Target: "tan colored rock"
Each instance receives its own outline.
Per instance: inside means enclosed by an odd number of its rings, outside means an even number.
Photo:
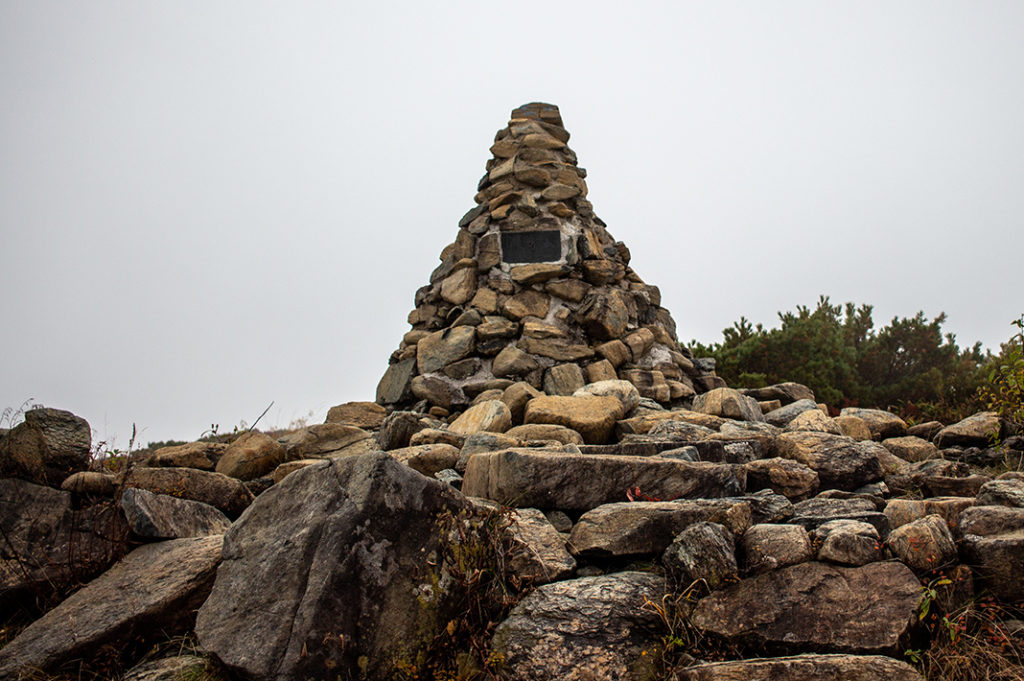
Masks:
[[[622,434],[647,434],[656,426],[665,421],[678,421],[706,427],[716,431],[727,421],[720,417],[684,410],[673,410],[648,413],[622,420],[617,425],[617,430]]]
[[[528,289],[514,295],[504,301],[501,306],[502,312],[511,319],[518,320],[528,316],[546,318],[550,304],[550,296],[532,289]]]
[[[908,462],[915,462],[939,457],[938,449],[931,443],[921,438],[913,436],[902,436],[904,437],[889,438],[880,443],[894,455]]]
[[[495,376],[502,377],[524,375],[539,368],[540,364],[535,358],[513,345],[508,345],[493,359],[492,371]]]
[[[841,429],[834,421],[819,410],[810,410],[801,413],[791,420],[783,430],[790,432],[795,431],[811,431],[829,433],[837,435],[842,435]]]
[[[819,561],[849,566],[860,566],[875,562],[883,558],[880,535],[876,527],[867,522],[840,518],[823,523],[814,529],[812,535],[814,540],[819,546],[817,557]]]
[[[545,373],[543,386],[545,394],[552,395],[572,395],[585,385],[582,371],[578,365],[569,363],[556,365],[548,369]]]
[[[271,478],[275,484],[280,483],[286,476],[295,471],[316,463],[323,461],[323,459],[300,459],[295,461],[290,461],[283,463],[274,470],[271,474]]]
[[[509,568],[518,578],[531,585],[539,585],[565,579],[571,576],[576,566],[576,561],[565,547],[566,541],[555,529],[540,510],[529,508],[523,508],[512,511],[515,521],[509,529],[517,549],[512,549]]]
[[[592,338],[614,340],[623,334],[629,321],[629,311],[623,294],[616,290],[606,291],[593,291],[586,296],[577,313],[581,324]]]
[[[433,477],[437,472],[447,469],[454,469],[461,453],[458,449],[448,444],[427,444],[391,450],[388,454],[413,469],[428,477]]]
[[[551,340],[530,338],[523,338],[518,343],[518,347],[525,352],[563,362],[574,362],[591,358],[594,354],[594,350],[585,345],[569,344],[562,340],[552,339]]]
[[[409,441],[410,446],[429,444],[448,444],[460,449],[465,443],[466,436],[446,429],[432,428],[426,428],[413,434]]]
[[[471,326],[455,326],[432,333],[420,340],[416,347],[416,359],[420,374],[425,374],[437,371],[450,364],[466,357],[472,353],[475,347],[475,340],[476,328]]]
[[[157,494],[166,494],[177,497],[206,503],[219,509],[232,518],[237,517],[251,502],[253,497],[240,480],[219,473],[187,468],[143,468],[137,467],[130,470],[126,478],[125,486],[141,488]]]
[[[564,275],[568,272],[568,268],[564,265],[553,263],[530,263],[532,264],[519,265],[511,268],[510,275],[513,281],[522,286],[528,286],[544,282]]]
[[[800,500],[810,497],[818,490],[820,483],[818,474],[811,468],[797,461],[776,457],[777,458],[762,459],[743,464],[747,471],[747,490],[752,492],[762,489],[770,489],[792,500]]]
[[[500,433],[509,429],[512,424],[512,416],[509,407],[499,399],[492,399],[478,404],[469,408],[449,425],[449,430],[454,433],[465,435],[483,431]]]
[[[838,425],[843,435],[859,441],[869,440],[872,439],[870,429],[864,420],[856,416],[842,415],[834,418],[834,422]]]
[[[108,497],[113,496],[116,490],[117,480],[116,475],[91,471],[80,471],[67,477],[61,485],[61,489],[75,494]]]
[[[370,451],[377,446],[372,434],[356,426],[339,423],[326,423],[306,427],[283,435],[278,441],[284,447],[287,459],[320,458],[343,452],[349,453],[353,451]]]
[[[472,299],[476,292],[477,286],[477,272],[475,267],[465,267],[455,271],[443,280],[441,287],[441,297],[454,305],[462,305]]]
[[[639,403],[640,395],[636,387],[628,381],[618,379],[593,382],[575,391],[574,396],[594,395],[615,397],[621,402],[623,414],[627,414],[633,411]]]
[[[872,439],[882,440],[894,437],[900,437],[906,435],[908,425],[896,415],[884,410],[847,407],[841,410],[840,416],[855,416],[860,418],[866,423],[872,434]]]
[[[364,402],[349,402],[331,407],[326,416],[325,423],[338,423],[363,428],[377,429],[382,425],[386,414],[386,409],[382,406],[375,403],[362,401]]]
[[[931,570],[948,563],[957,557],[957,551],[953,538],[945,521],[940,515],[930,515],[893,529],[886,541],[886,546],[902,561],[914,570],[921,571]]]
[[[577,430],[588,444],[602,444],[608,441],[616,422],[623,414],[623,406],[620,400],[614,397],[588,396],[577,397],[563,396],[542,396],[532,400],[527,404],[524,416],[524,423],[546,423],[560,425]]]
[[[550,424],[524,424],[509,429],[505,434],[520,441],[541,440],[551,440],[566,444],[573,444],[580,445],[584,444],[582,436],[574,430],[560,425]]]
[[[654,334],[648,329],[642,328],[626,336],[624,341],[629,348],[634,361],[638,361],[642,357],[650,350],[654,343]]]
[[[588,364],[585,371],[588,384],[608,380],[617,380],[617,375],[613,366],[608,360],[604,359]]]
[[[814,552],[809,535],[805,528],[797,525],[767,524],[752,525],[744,533],[741,540],[742,552],[745,558],[745,567],[748,572],[756,574],[809,561],[814,558]]]
[[[619,371],[620,378],[633,384],[641,396],[661,402],[668,402],[672,393],[661,371],[637,369],[624,369]]]
[[[470,302],[470,307],[477,309],[483,314],[488,315],[493,315],[497,313],[498,309],[498,302],[497,293],[489,288],[482,287],[477,289],[472,300]]]
[[[1002,433],[1003,429],[1002,422],[997,414],[993,412],[980,412],[940,430],[935,437],[935,444],[940,448],[959,446],[969,447],[974,446],[985,447],[990,445],[994,438]]]
[[[630,353],[628,348],[621,340],[612,340],[596,346],[595,351],[602,357],[611,363],[614,368],[617,368],[630,359]]]
[[[228,446],[224,443],[208,442],[194,442],[186,444],[161,448],[156,450],[148,460],[147,465],[157,467],[187,467],[212,471]]]
[[[510,409],[513,424],[517,425],[522,424],[526,406],[529,401],[544,394],[527,383],[519,382],[510,386],[503,391],[501,399]]]
[[[564,279],[560,280],[550,281],[545,284],[545,291],[551,295],[574,303],[582,301],[590,287],[588,284],[576,279]]]
[[[675,681],[882,681],[923,681],[921,676],[910,664],[885,656],[878,655],[814,654],[804,654],[794,656],[696,664],[676,673]]]
[[[776,448],[779,456],[799,462],[811,468],[818,474],[822,487],[848,490],[852,490],[883,478],[883,469],[878,457],[879,451],[889,453],[885,449],[873,443],[859,443],[846,437],[823,433],[804,431],[800,432],[782,432],[776,439]]]
[[[216,469],[217,473],[242,480],[251,480],[267,474],[274,470],[285,459],[285,450],[279,443],[263,433],[252,431],[246,433],[230,444],[217,464]]]
[[[605,286],[620,281],[623,277],[625,273],[625,267],[620,263],[606,259],[596,259],[594,260],[587,260],[582,263],[583,275],[586,281],[596,286]]]
[[[740,393],[736,389],[726,388],[718,388],[699,395],[694,399],[693,410],[702,413],[733,419],[745,421],[764,421],[764,417],[761,413],[757,401]]]
[[[938,497],[927,499],[892,499],[888,501],[884,511],[893,529],[933,514],[941,517],[951,529],[956,527],[959,518],[962,512],[974,505],[974,499],[962,497]]]

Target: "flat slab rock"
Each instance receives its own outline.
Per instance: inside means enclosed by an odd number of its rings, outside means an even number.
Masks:
[[[647,496],[669,500],[680,498],[718,498],[743,494],[745,484],[745,471],[743,466],[612,455],[585,455],[512,448],[502,451],[476,454],[468,460],[463,486],[465,495],[487,498],[516,507],[586,511],[606,503],[625,501],[627,488],[638,487]]]
[[[909,664],[884,656],[867,656],[834,654],[826,655],[813,655],[809,654],[777,658],[755,659],[699,664],[680,671],[673,677],[673,681],[923,681],[921,675]]]
[[[506,659],[503,669],[510,681],[535,681],[543,679],[558,679],[562,681],[627,681],[653,678],[652,657],[660,643],[660,618],[651,610],[644,608],[645,600],[658,602],[667,591],[664,579],[653,574],[640,572],[624,572],[605,576],[580,578],[542,586],[525,598],[498,627],[492,641],[492,650]]]
[[[920,601],[920,583],[909,568],[898,562],[873,563],[857,568],[844,568],[811,561],[753,577],[714,593],[698,602],[692,616],[692,623],[699,628],[719,635],[739,644],[781,653],[817,652],[821,653],[894,654],[916,618],[916,610]]]
[[[704,520],[722,524],[735,534],[742,534],[752,524],[750,503],[729,499],[701,499],[666,502],[622,502],[602,505],[583,514],[573,527],[569,541],[573,550],[580,554],[613,555],[617,556],[653,553],[661,554],[672,542],[675,536],[690,526]]]
[[[16,678],[19,670],[38,669],[50,671],[73,659],[86,658],[104,644],[121,645],[140,632],[163,631],[169,633],[190,626],[193,613],[209,593],[221,555],[222,536],[180,539],[142,546],[28,627],[0,651],[0,679]]]

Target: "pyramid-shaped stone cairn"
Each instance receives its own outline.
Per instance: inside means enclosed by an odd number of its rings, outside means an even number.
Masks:
[[[376,401],[393,409],[424,411],[441,418],[450,417],[481,399],[496,399],[510,386],[521,381],[548,395],[571,395],[586,384],[618,378],[634,384],[641,395],[665,405],[684,406],[695,395],[726,384],[679,345],[671,313],[662,306],[659,288],[645,283],[631,268],[629,248],[611,236],[587,199],[586,171],[578,165],[557,106],[534,102],[513,110],[508,126],[497,133],[475,200],[478,205],[461,218],[455,242],[444,248],[428,285],[418,289],[408,321],[412,326],[393,355],[377,390]]]

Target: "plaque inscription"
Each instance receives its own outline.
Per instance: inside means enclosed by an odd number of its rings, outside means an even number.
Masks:
[[[536,263],[557,261],[561,259],[561,234],[559,230],[537,230],[537,231],[502,233],[501,238],[502,260],[507,263]]]

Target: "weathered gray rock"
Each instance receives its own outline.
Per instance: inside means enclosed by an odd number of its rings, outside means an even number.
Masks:
[[[365,655],[364,673],[371,678],[386,678],[400,661],[409,662],[453,616],[439,573],[431,572],[430,559],[438,545],[437,515],[467,508],[467,502],[452,487],[418,474],[382,452],[330,460],[297,471],[259,497],[253,507],[224,536],[224,559],[211,595],[200,610],[195,628],[204,649],[247,678],[293,680],[357,673],[357,659]]]
[[[461,450],[459,458],[454,469],[461,473],[465,472],[468,461],[475,454],[500,451],[509,448],[522,446],[522,442],[517,438],[506,434],[479,432],[468,436]]]
[[[693,410],[702,413],[743,421],[764,421],[765,419],[756,400],[746,396],[731,388],[717,388],[695,396],[693,403]]]
[[[662,557],[662,563],[673,583],[684,588],[695,582],[699,582],[711,591],[739,581],[737,560],[735,554],[735,538],[732,532],[720,524],[702,521],[688,527],[678,534],[673,542],[665,551]]]
[[[736,535],[742,534],[751,524],[750,506],[747,502],[730,499],[696,499],[665,502],[625,502],[604,504],[583,514],[573,527],[568,541],[576,554],[617,555],[662,554],[677,535],[688,527],[702,521],[711,521],[725,526]]]
[[[875,502],[861,498],[846,499],[834,498],[824,498],[820,496],[794,504],[794,513],[789,522],[803,526],[810,531],[832,520],[855,520],[868,523],[875,527],[881,536],[887,536],[889,529],[888,517],[878,511]]]
[[[164,636],[176,632],[183,633],[190,626],[193,613],[209,592],[221,554],[221,536],[211,536],[148,544],[137,549],[108,571],[78,591],[23,631],[0,651],[0,678],[17,678],[16,674],[33,670],[55,671],[64,663],[77,658],[90,658],[102,645],[124,646],[132,637],[159,632]]]
[[[887,656],[833,655],[804,654],[795,656],[698,664],[677,672],[674,679],[678,681],[922,681],[921,675],[910,665]]]
[[[931,421],[914,425],[908,427],[907,435],[921,438],[927,441],[933,441],[934,437],[945,427],[940,421]]]
[[[1024,481],[1012,479],[1001,479],[989,481],[983,484],[978,492],[975,502],[977,506],[1002,506],[1020,508],[1024,508]]]
[[[0,611],[5,610],[8,604],[26,595],[58,593],[63,589],[88,579],[105,569],[125,552],[127,531],[120,513],[113,501],[104,501],[76,509],[71,493],[13,478],[0,480]]]
[[[800,399],[770,412],[765,415],[765,421],[772,425],[779,427],[784,427],[800,414],[810,411],[816,411],[820,412],[816,402],[812,399]]]
[[[386,417],[377,436],[378,443],[383,451],[409,446],[411,437],[419,431],[432,427],[430,421],[420,413],[408,411],[394,411]]]
[[[951,533],[944,519],[938,515],[930,515],[903,525],[891,531],[886,543],[890,550],[902,561],[913,569],[921,572],[934,569],[953,561],[957,555],[957,550]]]
[[[698,603],[690,620],[698,628],[726,637],[735,643],[774,650],[895,654],[914,622],[920,598],[920,583],[909,568],[900,563],[874,563],[858,568],[843,568],[816,562],[809,562],[758,575],[707,596]]]
[[[883,478],[883,471],[875,449],[878,445],[871,443],[860,443],[846,437],[814,432],[783,432],[776,439],[776,448],[779,456],[803,463],[817,473],[822,487],[848,490],[852,490]]]
[[[961,512],[956,525],[959,535],[964,536],[970,534],[986,536],[1009,533],[1024,530],[1024,508],[1016,508],[996,506],[978,506],[967,508]]]
[[[280,444],[265,434],[256,431],[252,431],[244,434],[229,445],[218,462],[216,468],[217,473],[242,480],[252,480],[272,472],[285,459],[285,450]]]
[[[415,373],[417,364],[415,357],[409,357],[388,366],[377,387],[376,394],[376,402],[383,404],[394,404],[407,398],[409,394],[411,381]]]
[[[236,517],[251,503],[253,496],[240,480],[218,473],[186,468],[132,468],[125,479],[125,487],[141,488],[157,494],[165,494],[179,498],[202,502],[218,508],[230,518]]]
[[[860,566],[881,560],[883,556],[879,533],[876,527],[866,522],[846,519],[827,521],[814,529],[812,536],[816,544],[820,545],[817,555],[818,560],[848,566]]]
[[[468,460],[463,488],[467,495],[483,497],[518,507],[551,508],[586,511],[606,503],[624,500],[627,488],[638,487],[647,496],[663,499],[692,498],[717,498],[742,494],[745,482],[745,470],[740,466],[613,455],[579,455],[515,448],[497,452],[476,454]]]
[[[982,412],[966,418],[957,423],[941,429],[934,437],[934,442],[939,449],[957,446],[964,447],[986,447],[990,445],[995,437],[1005,434],[1003,423],[997,414],[993,412]]]
[[[0,438],[0,477],[15,477],[57,488],[70,474],[87,469],[91,447],[91,431],[86,420],[67,411],[49,408],[34,408],[24,412],[24,422],[17,425]]]
[[[786,521],[793,516],[794,510],[793,504],[785,497],[770,490],[762,490],[755,493],[731,498],[733,500],[747,502],[751,508],[752,524],[773,523]]]
[[[767,459],[761,459],[744,464],[747,474],[747,490],[752,491],[770,489],[792,500],[801,500],[811,496],[818,490],[820,483],[818,473],[803,463],[779,457]]]
[[[840,416],[854,416],[863,420],[871,431],[872,438],[876,440],[883,440],[894,437],[900,437],[907,434],[907,424],[900,418],[894,414],[883,410],[848,407],[841,410]]]
[[[833,419],[840,429],[843,435],[858,441],[872,440],[871,430],[863,419],[850,415],[843,416],[841,415]]]
[[[645,601],[659,602],[666,591],[665,580],[649,573],[625,572],[606,576],[581,578],[544,585],[526,597],[497,629],[492,640],[492,650],[504,658],[509,681],[534,681],[542,679],[560,679],[568,681],[612,680],[637,681],[653,677],[653,654],[659,646],[659,618],[653,611],[644,607]]]
[[[510,529],[517,544],[510,559],[510,568],[517,577],[527,583],[538,585],[569,578],[575,569],[577,563],[567,549],[565,540],[541,511],[534,509],[519,509],[513,512],[514,521]]]
[[[232,523],[221,511],[207,504],[150,492],[143,489],[129,488],[122,491],[120,503],[130,529],[138,536],[156,539],[170,539],[222,535]]]
[[[932,459],[910,464],[899,473],[887,475],[885,479],[886,484],[894,494],[919,493],[935,478],[959,477],[966,476],[969,471],[968,466],[960,462],[937,459]]]
[[[757,388],[747,389],[742,392],[758,400],[780,400],[784,405],[803,400],[808,400],[814,402],[815,398],[812,390],[804,385],[793,382],[786,382],[762,388]]]
[[[801,526],[765,523],[751,526],[743,535],[741,542],[741,553],[744,557],[744,567],[747,572],[756,574],[809,561],[815,558],[808,531]]]
[[[978,576],[995,597],[1007,601],[1016,601],[1024,598],[1024,582],[1021,578],[1021,567],[1024,563],[1024,530],[1015,530],[1009,532],[988,536],[980,536],[973,534],[966,534],[962,541],[962,551],[965,561],[974,567]]]
[[[156,450],[148,460],[147,465],[157,467],[188,467],[212,471],[228,446],[226,443],[196,441],[182,445],[165,447]]]

